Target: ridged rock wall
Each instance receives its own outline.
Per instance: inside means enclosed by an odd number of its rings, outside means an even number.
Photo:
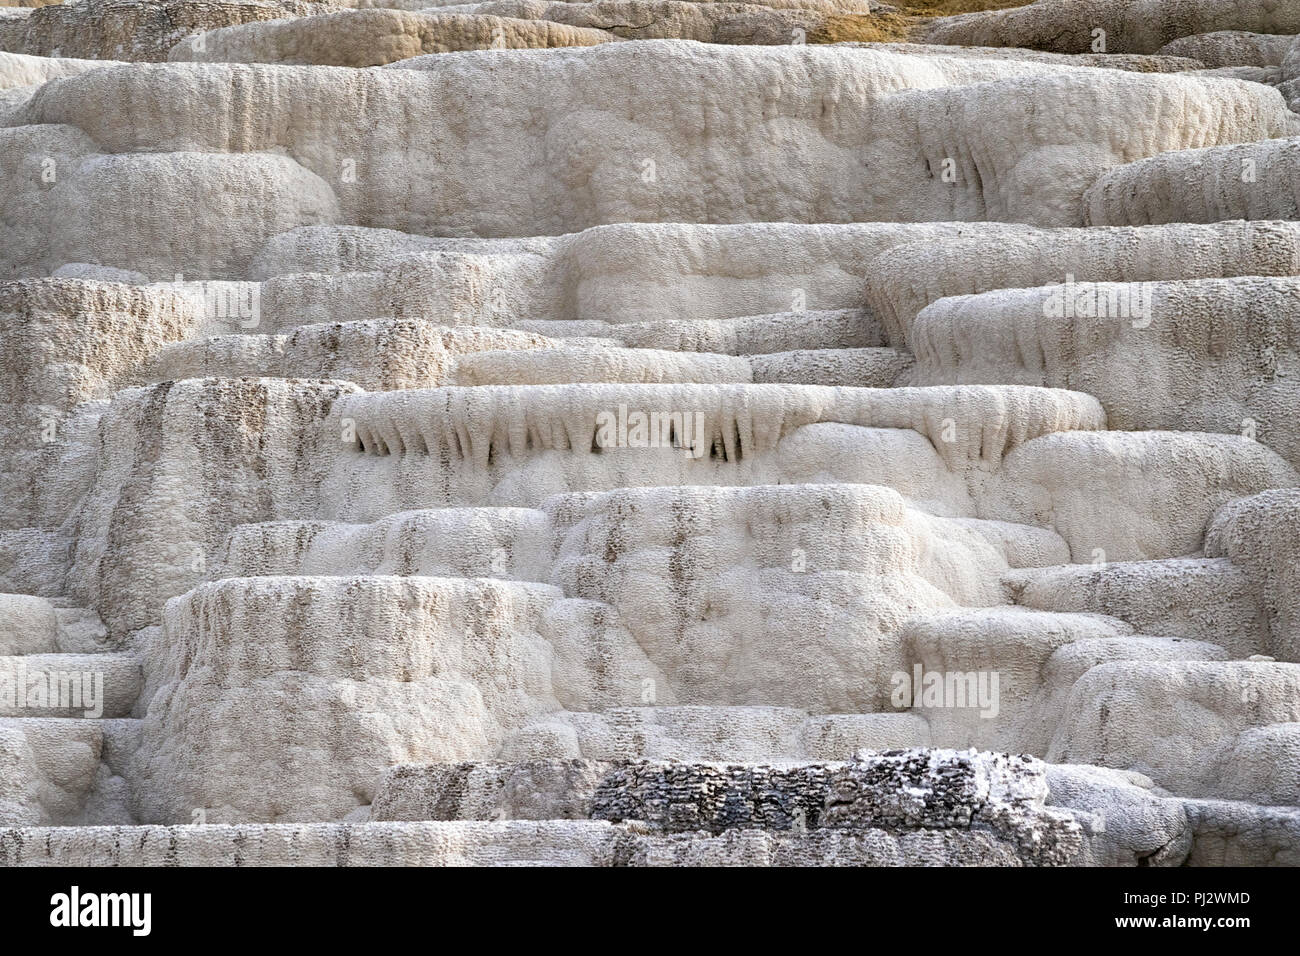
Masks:
[[[441,6],[280,0],[83,0],[0,11],[0,396],[8,409],[0,458],[0,863],[19,865],[1283,865],[1300,863],[1300,609],[1295,598],[1300,441],[1294,425],[1300,242],[1292,160],[1300,123],[1300,22],[1271,0],[1059,0],[955,17],[867,0],[495,2]]]

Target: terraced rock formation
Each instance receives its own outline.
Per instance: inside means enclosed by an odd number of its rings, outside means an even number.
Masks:
[[[0,426],[0,856],[3,864],[1284,865],[1300,864],[1300,396],[1299,23],[1284,4],[1187,0],[1057,0],[946,17],[942,4],[791,0],[751,3],[510,0],[449,6],[260,0],[77,0],[0,14],[0,395],[11,412]]]

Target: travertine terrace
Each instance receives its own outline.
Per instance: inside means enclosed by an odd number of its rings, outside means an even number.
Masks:
[[[501,0],[440,6],[433,0],[27,0],[0,8],[0,703],[0,864],[1300,865],[1300,3],[1254,0],[1049,0],[965,13],[871,0]]]

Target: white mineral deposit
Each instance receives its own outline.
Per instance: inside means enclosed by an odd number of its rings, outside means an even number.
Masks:
[[[927,0],[489,0],[0,0],[0,864],[14,866],[363,864],[1209,866],[1300,863],[1300,0]]]

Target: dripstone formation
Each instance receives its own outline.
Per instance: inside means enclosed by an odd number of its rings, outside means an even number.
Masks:
[[[76,0],[0,8],[0,538],[0,862],[12,865],[1297,865],[1300,846],[1300,8],[1268,0],[1056,0],[962,13],[866,0],[491,2],[440,6],[430,0]]]

